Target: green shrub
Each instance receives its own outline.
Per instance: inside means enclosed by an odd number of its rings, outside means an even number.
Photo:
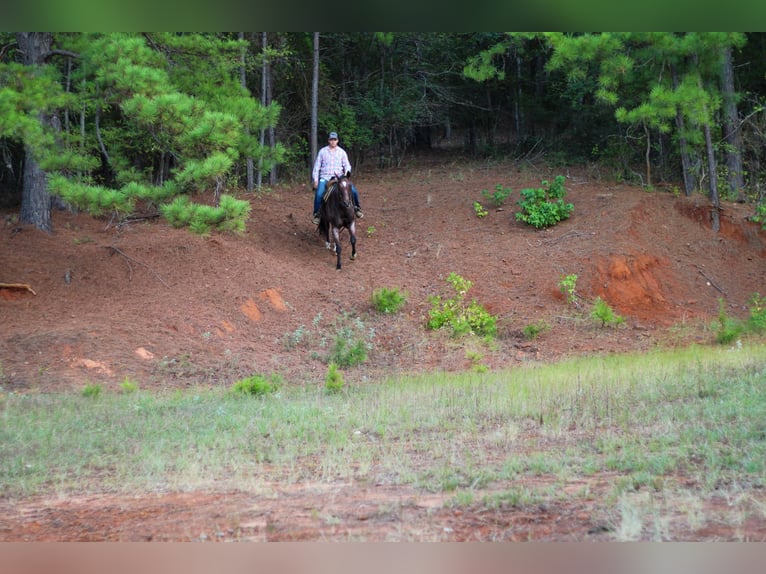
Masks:
[[[624,318],[614,312],[612,309],[601,297],[597,297],[594,303],[593,309],[591,312],[591,318],[601,321],[601,327],[610,326],[615,326],[624,323]]]
[[[378,312],[389,314],[396,313],[404,304],[407,298],[406,294],[401,292],[396,288],[391,288],[391,289],[383,287],[374,291],[372,295],[372,301],[373,305]]]
[[[478,218],[482,218],[489,214],[487,210],[486,210],[482,204],[477,201],[473,201],[473,208],[475,213]]]
[[[752,295],[750,302],[750,315],[747,322],[748,330],[758,333],[766,332],[766,297],[762,297],[758,292]]]
[[[522,211],[515,214],[516,219],[538,228],[545,228],[550,227],[570,217],[574,207],[571,203],[565,203],[563,198],[567,195],[564,186],[565,177],[560,175],[554,179],[553,184],[543,179],[541,188],[529,188],[521,190],[521,199],[516,203],[521,207]]]
[[[494,191],[490,192],[486,189],[481,192],[484,197],[491,200],[496,207],[500,207],[504,203],[507,198],[512,192],[512,188],[504,188],[501,184],[497,184]]]
[[[86,384],[82,392],[83,396],[89,398],[96,398],[100,395],[102,391],[102,387],[97,384]]]
[[[341,371],[338,370],[338,364],[330,362],[329,364],[325,380],[325,390],[331,394],[339,393],[344,388],[344,379]]]
[[[428,328],[435,330],[444,327],[451,327],[454,336],[459,336],[467,334],[473,334],[490,339],[496,337],[496,319],[473,299],[470,303],[465,303],[465,295],[472,286],[472,282],[452,272],[447,278],[447,282],[451,284],[457,293],[454,298],[444,299],[440,296],[430,296],[428,300],[432,307],[429,311],[429,317],[427,323]]]
[[[281,378],[277,375],[273,374],[268,378],[259,374],[255,374],[251,376],[240,380],[234,383],[232,387],[233,392],[239,394],[262,396],[274,393],[277,391],[281,383]]]
[[[724,299],[719,297],[719,309],[718,318],[713,327],[716,333],[715,338],[716,342],[720,344],[727,344],[732,342],[740,336],[744,329],[743,324],[735,318],[729,317],[726,312]]]
[[[137,383],[128,377],[126,377],[120,386],[123,393],[129,394],[138,391],[138,383]]]
[[[326,359],[327,364],[334,363],[341,367],[351,367],[356,366],[366,361],[368,350],[372,347],[367,338],[372,336],[372,331],[368,331],[359,317],[349,321],[349,317],[344,315],[336,321],[335,335],[331,349]]]
[[[529,324],[524,327],[523,330],[524,337],[528,340],[532,340],[536,338],[546,331],[550,329],[550,325],[542,320],[535,323]]]
[[[564,276],[562,276],[559,282],[559,288],[564,295],[568,304],[572,304],[576,303],[577,297],[576,285],[578,277],[576,274],[571,274]]]

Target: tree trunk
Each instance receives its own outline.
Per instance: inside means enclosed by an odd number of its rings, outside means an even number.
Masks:
[[[23,174],[22,199],[20,218],[21,222],[31,224],[44,232],[51,232],[51,197],[47,188],[47,176],[45,172],[40,166],[32,146],[25,144],[25,156]],[[53,37],[52,33],[18,32],[16,37],[22,56],[22,61],[24,65],[32,67],[42,66],[51,48]],[[52,127],[53,123],[51,115],[40,113],[39,120],[43,126]]]
[[[725,145],[725,160],[727,168],[727,181],[730,191],[736,194],[737,201],[745,202],[742,153],[742,140],[737,109],[731,49],[728,47],[723,50],[722,61],[723,124],[722,128]]]
[[[689,196],[698,188],[697,173],[700,163],[696,160],[697,154],[690,148],[686,135],[686,125],[684,116],[680,108],[677,108],[676,115],[676,124],[679,135],[679,150],[681,161],[685,196]],[[676,66],[671,66],[672,81],[674,89],[678,89],[678,78]]]
[[[318,152],[317,138],[318,134],[318,102],[319,80],[319,32],[313,32],[313,62],[312,83],[311,106],[311,128],[310,141],[311,163],[312,168]]]
[[[714,148],[713,148],[710,125],[707,122],[704,126],[704,131],[708,162],[708,166],[710,181],[709,188],[710,198],[713,205],[711,212],[712,227],[714,232],[720,231],[720,199],[717,184],[717,167]]]
[[[254,188],[254,172],[253,157],[246,157],[246,188],[248,192],[252,192]],[[246,50],[243,46],[241,54],[240,67],[240,83],[243,88],[246,88]],[[239,32],[239,40],[244,40],[245,38],[244,32]],[[246,128],[246,132],[249,136],[249,128]]]

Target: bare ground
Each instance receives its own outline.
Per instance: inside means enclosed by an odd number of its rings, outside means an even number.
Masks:
[[[652,191],[593,179],[585,171],[565,170],[567,198],[576,207],[571,219],[542,232],[514,220],[519,190],[554,178],[558,171],[524,168],[512,163],[474,162],[446,157],[420,158],[404,168],[385,172],[367,171],[357,177],[366,217],[358,223],[358,260],[345,258],[340,272],[309,221],[311,196],[306,186],[287,186],[249,197],[254,208],[245,234],[199,237],[152,218],[123,225],[63,211],[54,214],[54,234],[48,235],[18,224],[14,211],[0,212],[0,282],[23,286],[0,289],[0,384],[5,392],[78,392],[89,382],[114,390],[128,377],[145,389],[226,385],[250,373],[279,373],[292,384],[323,385],[327,366],[309,349],[288,344],[300,329],[325,328],[339,317],[358,317],[376,333],[368,361],[344,374],[347,385],[370,384],[393,372],[456,371],[471,368],[465,346],[424,328],[429,295],[453,295],[445,279],[452,271],[474,282],[469,295],[498,317],[499,337],[494,349],[482,348],[482,363],[495,370],[531,361],[555,361],[567,356],[646,350],[658,347],[711,343],[713,335],[705,326],[717,315],[721,297],[730,316],[746,317],[751,294],[766,292],[766,234],[747,219],[753,208],[726,202],[719,233],[711,231],[710,204],[704,196],[682,197],[665,188]],[[193,492],[129,497],[95,493],[64,499],[0,500],[0,540],[612,540],[613,527],[598,498],[609,491],[612,477],[599,475],[588,480],[593,501],[528,508],[448,508],[442,496],[400,487],[359,483],[272,485],[264,492]],[[673,540],[766,539],[766,518],[747,518],[735,531],[723,517],[731,510],[730,501],[711,502],[708,516],[722,516],[694,529],[681,517],[669,526]],[[390,316],[376,314],[369,301],[373,290],[393,286],[409,295],[403,312]],[[604,329],[587,319],[587,307],[599,295],[627,320],[619,329]],[[576,274],[580,309],[567,304],[558,284],[563,275]],[[481,194],[500,184],[515,191],[501,208],[496,209]],[[523,337],[523,327],[544,320],[551,328],[532,342]],[[481,201],[490,213],[479,219],[472,202]]]

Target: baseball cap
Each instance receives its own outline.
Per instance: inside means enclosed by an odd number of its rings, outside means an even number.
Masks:
[[[335,131],[329,133],[328,139],[338,139],[338,135]]]

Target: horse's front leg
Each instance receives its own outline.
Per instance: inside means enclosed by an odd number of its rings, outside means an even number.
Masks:
[[[341,252],[342,250],[340,240],[340,231],[337,227],[333,227],[332,230],[333,239],[335,244],[335,249],[337,261],[336,262],[336,270],[341,270]]]
[[[349,229],[350,241],[352,250],[351,254],[350,259],[354,260],[357,257],[356,244],[355,221],[352,221],[351,226],[350,224]]]

